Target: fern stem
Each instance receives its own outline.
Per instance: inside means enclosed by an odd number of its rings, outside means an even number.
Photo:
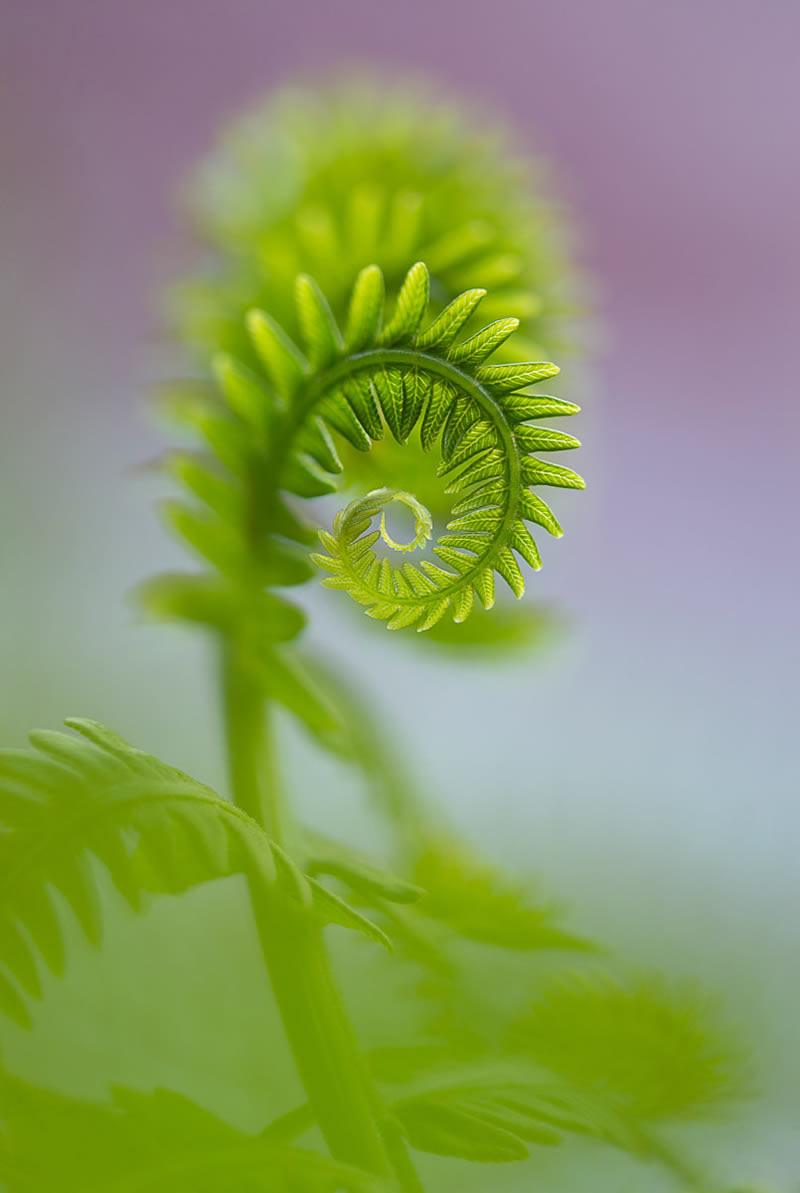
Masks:
[[[396,1175],[403,1193],[424,1193],[424,1188],[408,1154],[405,1142],[400,1132],[394,1125],[390,1123],[384,1133],[387,1149]]]
[[[286,847],[289,828],[288,817],[271,741],[272,726],[267,702],[263,700],[259,680],[248,672],[246,651],[235,644],[227,644],[223,656],[222,677],[225,729],[231,787],[234,800],[246,813],[259,823],[277,844]]]
[[[300,915],[290,917],[264,908],[256,911],[256,921],[264,957],[283,1024],[302,1081],[324,1139],[335,1158],[379,1175],[390,1176],[392,1169],[378,1125],[361,1055],[332,976],[321,929]]]
[[[381,1129],[379,1102],[334,979],[321,928],[302,912],[265,903],[251,887],[251,899],[264,960],[293,1057],[317,1123],[333,1157],[385,1178],[397,1177],[406,1193],[419,1193],[420,1187],[403,1147],[402,1172],[393,1147],[391,1156]],[[242,655],[233,647],[225,653],[223,686],[229,770],[234,801],[258,821],[282,845],[292,838],[288,807],[280,794],[274,752],[267,729],[268,714],[260,689],[251,678]]]

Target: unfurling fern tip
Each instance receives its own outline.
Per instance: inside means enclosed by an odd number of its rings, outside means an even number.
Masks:
[[[458,341],[487,291],[465,290],[424,327],[431,282],[424,262],[409,269],[387,317],[383,274],[375,264],[361,270],[353,289],[343,331],[314,279],[304,274],[297,279],[295,294],[301,348],[267,312],[252,309],[245,320],[260,366],[259,374],[230,356],[218,356],[215,372],[231,418],[191,415],[225,472],[237,474],[230,483],[182,461],[181,480],[212,510],[210,519],[180,506],[169,515],[179,532],[216,567],[237,577],[238,588],[261,589],[303,582],[309,575],[303,553],[307,535],[286,498],[314,498],[336,491],[335,476],[345,470],[338,449],[342,442],[363,453],[388,435],[403,446],[414,431],[426,453],[438,444],[441,455],[437,473],[455,500],[447,526],[431,548],[436,558],[393,565],[374,551],[379,543],[406,556],[425,546],[432,534],[432,515],[413,495],[397,488],[373,490],[337,514],[330,532],[320,531],[323,551],[311,556],[328,574],[323,584],[346,591],[387,627],[429,629],[448,613],[458,623],[468,618],[476,595],[486,609],[494,603],[495,573],[520,597],[526,587],[519,560],[538,570],[540,553],[527,524],[536,523],[558,538],[562,531],[551,509],[533,490],[542,485],[581,489],[585,482],[574,472],[532,454],[577,448],[577,438],[540,424],[540,420],[577,413],[577,405],[529,389],[560,370],[549,362],[490,363],[490,356],[518,330],[517,318],[501,318]],[[411,541],[399,542],[387,531],[386,507],[396,501],[410,508],[416,521]]]

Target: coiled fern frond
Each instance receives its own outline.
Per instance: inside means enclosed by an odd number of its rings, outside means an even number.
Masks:
[[[517,556],[536,570],[542,562],[527,523],[536,523],[557,537],[562,531],[551,509],[533,490],[540,486],[585,487],[577,473],[532,454],[576,448],[579,441],[561,431],[538,425],[539,420],[576,413],[578,407],[557,397],[528,393],[531,386],[559,372],[550,362],[488,363],[492,353],[518,329],[517,318],[499,319],[459,342],[458,335],[485,295],[478,288],[461,294],[427,326],[423,326],[429,299],[429,272],[421,261],[408,271],[388,319],[384,317],[384,278],[377,265],[361,270],[351,296],[346,325],[341,330],[316,282],[302,274],[296,284],[297,319],[304,336],[301,350],[269,314],[251,311],[246,322],[262,368],[258,375],[228,355],[217,358],[217,373],[228,408],[225,417],[188,405],[189,420],[203,432],[226,476],[185,456],[178,457],[176,473],[212,511],[203,516],[179,503],[170,507],[174,527],[242,591],[302,582],[307,576],[297,552],[287,550],[286,539],[308,540],[286,497],[314,498],[335,491],[334,477],[342,468],[334,435],[364,452],[388,433],[403,445],[416,428],[425,452],[440,444],[439,475],[448,480],[447,492],[455,496],[451,519],[433,549],[438,561],[423,559],[417,566],[404,556],[432,535],[432,518],[409,493],[378,489],[351,503],[320,536],[326,551],[313,559],[330,573],[324,584],[346,591],[392,629],[413,625],[426,630],[449,612],[456,622],[468,617],[476,594],[487,609],[493,604],[496,572],[519,598],[525,587]],[[388,504],[399,501],[414,509],[416,530],[410,543],[398,544],[389,535],[383,517]],[[375,552],[379,541],[402,552],[405,561],[397,567]],[[379,529],[370,529],[376,516],[383,518]]]

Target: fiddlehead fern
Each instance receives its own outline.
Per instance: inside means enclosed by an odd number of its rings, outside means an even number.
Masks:
[[[365,346],[348,375],[356,384],[338,386],[325,409],[351,410],[363,427],[378,406],[397,441],[403,443],[418,424],[423,449],[430,450],[440,439],[442,459],[437,472],[450,480],[447,492],[457,495],[453,516],[433,550],[446,568],[424,559],[418,568],[409,562],[394,568],[371,550],[380,537],[391,546],[396,546],[384,531],[369,530],[372,517],[398,498],[408,503],[408,497],[389,490],[376,491],[350,504],[334,521],[333,534],[321,535],[328,554],[314,559],[332,573],[326,585],[345,589],[376,618],[385,619],[391,629],[416,624],[420,631],[431,627],[449,611],[458,622],[469,616],[475,593],[487,609],[494,603],[494,572],[500,574],[518,598],[524,591],[524,579],[514,552],[535,569],[541,566],[539,551],[525,521],[535,521],[557,536],[562,532],[551,510],[529,490],[533,484],[583,488],[583,480],[571,470],[536,459],[529,453],[575,448],[579,442],[563,432],[529,425],[533,420],[576,412],[577,406],[557,399],[520,392],[559,371],[547,362],[494,365],[483,362],[518,329],[517,319],[500,319],[458,344],[458,331],[483,296],[477,289],[459,296],[425,331],[420,330],[427,292],[427,272],[421,263],[411,269],[398,296],[397,312],[384,332],[373,336],[372,352]],[[414,548],[430,536],[431,517],[417,506]],[[362,274],[352,299],[355,308],[370,276]]]
[[[344,325],[353,278],[370,261],[381,267],[389,293],[396,293],[411,262],[423,259],[431,272],[431,308],[436,314],[467,288],[487,288],[480,310],[465,323],[465,336],[485,322],[513,316],[521,321],[518,332],[497,349],[497,360],[558,359],[575,348],[578,274],[570,255],[569,221],[561,203],[553,200],[548,166],[520,153],[504,127],[480,104],[457,102],[428,80],[413,77],[391,85],[368,71],[283,88],[233,121],[188,181],[186,201],[193,237],[200,250],[198,267],[170,293],[171,316],[179,338],[203,363],[220,348],[256,368],[260,367],[244,318],[252,307],[267,310],[296,341],[301,337],[294,294],[295,277],[306,272],[317,280],[339,325]],[[459,624],[446,617],[416,641],[426,649],[513,651],[551,641],[561,627],[552,610],[530,600],[518,608],[503,602],[490,618],[480,613]],[[384,487],[411,491],[441,520],[450,506],[415,439],[399,454],[384,446],[367,454],[350,453],[346,472],[365,491]]]
[[[518,319],[502,318],[460,341],[458,335],[485,295],[475,288],[460,295],[425,328],[423,324],[429,298],[429,272],[422,262],[409,269],[388,319],[384,321],[384,286],[382,272],[374,265],[360,272],[351,296],[345,329],[340,329],[320,289],[304,274],[296,283],[297,319],[305,340],[302,351],[267,313],[253,310],[247,318],[249,331],[268,384],[229,356],[218,357],[217,371],[232,420],[200,416],[199,423],[220,461],[248,478],[249,491],[235,493],[224,480],[183,456],[176,465],[182,480],[213,509],[210,521],[181,506],[171,506],[173,525],[202,553],[246,588],[300,582],[306,574],[298,554],[286,552],[285,537],[305,538],[286,502],[286,493],[309,499],[334,491],[333,477],[342,469],[332,432],[363,452],[388,432],[403,445],[417,428],[423,451],[440,444],[439,472],[456,498],[449,523],[433,549],[438,559],[393,566],[374,552],[379,540],[403,553],[423,545],[431,533],[432,519],[411,495],[384,488],[353,502],[335,518],[332,533],[320,532],[326,554],[314,554],[314,561],[329,572],[325,585],[345,590],[392,629],[412,626],[425,631],[448,613],[458,622],[468,617],[476,594],[486,609],[494,603],[494,574],[499,574],[518,598],[525,588],[517,556],[535,569],[541,566],[539,551],[526,523],[533,521],[557,537],[562,532],[553,512],[533,490],[537,486],[584,487],[577,473],[531,454],[576,448],[579,442],[565,432],[537,425],[539,420],[576,413],[578,406],[554,397],[529,393],[529,387],[559,372],[550,362],[488,363],[493,352],[516,332]],[[398,500],[414,508],[416,523],[413,541],[399,545],[388,535],[384,519],[387,504]],[[371,529],[372,518],[381,515],[381,529]]]
[[[252,1174],[252,1188],[421,1192],[405,1143],[419,1151],[488,1162],[524,1159],[528,1144],[553,1144],[576,1132],[649,1156],[669,1157],[637,1120],[720,1098],[726,1070],[687,1010],[588,986],[586,999],[552,990],[530,1010],[475,995],[477,965],[498,985],[497,955],[591,947],[559,927],[555,912],[453,842],[415,825],[406,846],[413,883],[294,823],[282,796],[267,711],[276,700],[298,713],[320,738],[350,751],[365,771],[386,771],[366,719],[355,729],[284,648],[303,628],[304,614],[277,592],[314,574],[308,551],[316,538],[295,504],[335,491],[341,444],[366,454],[381,438],[442,456],[436,472],[455,501],[437,542],[426,551],[440,505],[427,497],[432,513],[408,489],[416,486],[362,485],[367,491],[335,517],[332,533],[320,532],[325,553],[312,556],[328,573],[327,586],[348,591],[377,621],[427,631],[447,616],[459,629],[477,599],[492,608],[496,574],[520,597],[525,587],[520,562],[541,566],[529,522],[561,535],[538,486],[583,488],[578,475],[537,454],[577,447],[577,440],[539,420],[572,414],[579,408],[554,397],[528,392],[556,371],[530,343],[550,343],[562,267],[551,270],[544,208],[524,199],[516,177],[464,127],[430,119],[423,103],[389,120],[361,96],[337,138],[327,136],[325,109],[301,111],[289,140],[240,161],[220,209],[207,227],[219,271],[197,306],[184,307],[189,340],[232,353],[216,356],[218,390],[185,388],[172,403],[182,419],[206,441],[199,455],[181,451],[172,457],[173,474],[195,500],[168,506],[171,524],[211,565],[210,572],[161,578],[146,588],[150,609],[212,627],[220,639],[231,802],[86,721],[68,722],[84,740],[46,733],[31,736],[35,751],[0,753],[0,1011],[28,1026],[41,963],[57,973],[64,962],[64,937],[50,895],[58,891],[93,944],[103,921],[94,897],[93,870],[104,863],[119,890],[136,907],[141,891],[178,892],[205,880],[245,874],[266,971],[309,1105],[293,1108],[251,1140],[172,1097],[118,1094],[110,1113],[72,1104],[69,1141],[83,1121],[92,1134],[113,1133],[126,1165],[123,1187],[157,1187],[162,1164],[171,1187]],[[320,927],[334,922],[388,945],[388,936],[322,881],[335,881],[390,929],[401,960],[427,971],[417,1001],[428,1001],[420,1046],[393,1033],[390,1048],[366,1058],[334,981]],[[142,1143],[156,1118],[163,1134],[165,1108],[174,1127],[189,1127],[170,1154],[156,1151],[157,1172],[139,1163]],[[683,1097],[665,1098],[645,1070],[659,1067],[661,1024],[677,1026],[669,1042]],[[19,1166],[27,1131],[0,1107],[0,1176]],[[634,1055],[645,1028],[657,1043],[654,1064],[625,1064],[617,1057],[626,1018],[635,1022],[627,1045]],[[332,1154],[330,1159],[289,1146],[289,1139],[315,1123]],[[399,503],[414,515],[409,539],[390,531],[386,510]],[[28,1118],[70,1108],[61,1100],[35,1098],[24,1108]],[[409,808],[398,782],[384,794],[396,820]],[[603,1048],[591,1053],[598,1021],[612,1039],[612,1072]],[[581,1054],[560,1026],[567,1009]],[[0,1080],[0,1103],[24,1091]],[[116,1180],[98,1169],[96,1188]],[[63,1155],[50,1182],[64,1178]],[[384,287],[394,296],[386,318]]]

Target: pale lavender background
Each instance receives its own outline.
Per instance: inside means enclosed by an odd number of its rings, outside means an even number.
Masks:
[[[573,642],[543,663],[450,671],[373,638],[362,671],[387,675],[379,695],[447,800],[472,829],[536,863],[557,885],[578,891],[583,915],[648,960],[671,950],[678,963],[736,991],[737,1007],[758,1020],[775,1108],[798,1090],[800,1062],[786,1041],[798,951],[797,554],[798,353],[800,162],[797,149],[799,6],[786,0],[702,0],[668,4],[631,0],[343,1],[143,0],[131,5],[100,0],[4,0],[0,33],[2,161],[3,424],[0,523],[3,539],[0,723],[8,740],[71,712],[97,713],[147,746],[217,779],[221,769],[201,657],[194,643],[133,627],[121,601],[130,583],[176,556],[153,525],[145,489],[126,472],[160,445],[140,410],[140,382],[155,369],[153,294],[175,266],[170,195],[183,170],[207,148],[212,127],[258,92],[301,73],[352,61],[423,70],[509,114],[524,140],[550,154],[582,222],[584,260],[597,279],[608,332],[584,426],[586,498],[561,501],[569,537],[548,549],[539,591],[566,605],[577,626]],[[754,1175],[789,1174],[788,1143],[767,1132],[753,1141]],[[365,649],[326,599],[321,622]],[[519,778],[525,748],[535,757],[535,783]]]

